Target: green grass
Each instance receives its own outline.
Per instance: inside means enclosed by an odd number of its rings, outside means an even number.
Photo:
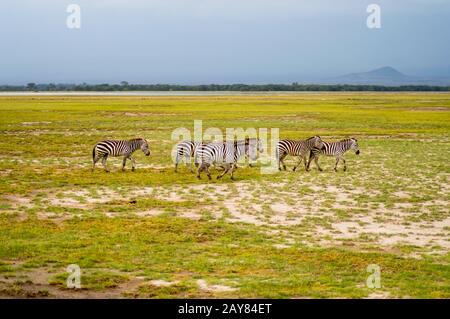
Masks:
[[[180,218],[153,218],[138,219],[109,219],[101,218],[82,220],[72,220],[62,225],[56,225],[50,221],[30,220],[19,222],[3,218],[0,234],[3,244],[0,258],[24,261],[23,268],[47,267],[57,272],[69,264],[76,263],[90,275],[82,276],[85,289],[98,289],[115,287],[128,273],[147,277],[181,281],[173,287],[161,289],[161,294],[173,297],[194,297],[203,294],[195,285],[195,280],[203,278],[212,282],[236,282],[240,290],[232,295],[239,297],[270,297],[277,298],[311,296],[316,297],[364,297],[372,290],[363,286],[368,275],[366,268],[368,264],[378,264],[383,270],[382,284],[384,289],[389,290],[393,296],[430,297],[450,297],[449,287],[444,285],[450,278],[448,267],[429,262],[407,259],[384,253],[364,253],[335,249],[311,249],[301,246],[284,249],[271,247],[269,238],[254,227],[217,222],[193,222]],[[50,283],[64,287],[66,273],[56,275]],[[91,271],[97,268],[119,270],[123,275]],[[150,291],[143,288],[142,294],[154,297],[155,287]]]
[[[281,298],[309,297],[322,298],[339,297],[362,298],[379,291],[393,297],[430,298],[450,298],[450,229],[449,192],[450,162],[450,94],[385,94],[324,94],[253,96],[156,97],[0,97],[0,296],[55,297],[78,293],[65,288],[66,266],[77,263],[82,269],[82,293],[109,296],[163,298],[204,297],[266,297]],[[349,136],[358,137],[362,155],[346,154],[348,172],[333,172],[334,159],[320,158],[324,172],[313,171],[282,172],[271,175],[261,174],[259,168],[238,168],[233,183],[228,177],[208,182],[205,175],[200,181],[183,166],[174,174],[170,155],[174,142],[170,135],[175,128],[184,127],[192,130],[194,119],[203,119],[203,127],[279,128],[281,138],[304,138],[319,134],[325,139],[339,139]],[[121,159],[108,159],[112,173],[105,173],[99,164],[94,174],[90,171],[92,146],[99,140],[109,138],[125,139],[142,135],[150,141],[151,157],[136,152],[137,170],[120,172]],[[368,264],[380,265],[382,289],[370,289],[365,286]],[[224,285],[236,289],[228,291],[202,289],[197,282],[201,278],[211,285]],[[351,237],[343,237],[338,226],[346,222]],[[166,286],[150,284],[157,278],[173,284]],[[254,219],[246,223],[238,212]],[[371,232],[375,227],[385,227],[381,232]],[[147,211],[156,216],[143,217]]]

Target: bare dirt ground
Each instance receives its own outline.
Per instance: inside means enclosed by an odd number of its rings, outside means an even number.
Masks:
[[[392,194],[399,201],[388,207],[381,203],[367,207],[358,203],[358,196],[362,194],[374,197],[379,194],[376,190],[369,192],[362,187],[346,188],[336,185],[320,186],[303,181],[300,188],[309,192],[299,194],[297,183],[288,181],[280,182],[259,181],[257,182],[238,182],[231,184],[209,184],[155,187],[149,187],[121,190],[104,187],[97,189],[95,195],[87,190],[75,190],[49,194],[48,198],[42,200],[40,205],[47,204],[53,206],[81,209],[89,213],[90,208],[106,203],[112,200],[137,201],[147,198],[180,203],[191,201],[202,203],[201,207],[176,207],[173,213],[179,216],[200,220],[207,211],[213,218],[223,218],[230,222],[250,223],[285,235],[287,240],[293,236],[302,243],[312,245],[319,243],[325,245],[337,245],[347,242],[354,244],[370,244],[387,248],[399,245],[411,245],[425,249],[434,247],[433,251],[444,253],[450,251],[449,187],[442,184],[443,200],[433,200],[417,203],[404,202],[411,197],[406,191],[398,191]],[[444,217],[436,220],[416,219],[411,217],[428,212],[430,207],[440,207],[445,212]],[[15,195],[7,198],[16,207],[23,206],[29,208],[33,207],[33,199]],[[39,218],[62,219],[73,218],[73,213],[53,213],[44,211],[38,212]],[[166,213],[164,208],[135,210],[133,214],[140,217],[160,215]],[[104,212],[109,217],[121,216],[116,212]],[[280,247],[289,247],[289,243],[284,242]]]

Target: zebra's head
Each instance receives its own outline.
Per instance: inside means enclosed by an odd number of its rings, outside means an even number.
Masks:
[[[315,136],[309,139],[313,140],[312,141],[312,143],[314,148],[323,149],[324,145],[322,140],[320,136],[316,135],[318,136]]]
[[[142,138],[141,141],[142,139],[141,149],[143,153],[147,156],[151,155],[150,154],[150,151],[148,143],[146,139]]]
[[[351,146],[350,144],[350,149],[353,149],[354,150],[356,155],[359,155],[360,153],[359,146],[357,142],[357,139],[353,138],[350,138]]]

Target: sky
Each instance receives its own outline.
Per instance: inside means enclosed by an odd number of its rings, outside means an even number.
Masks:
[[[160,83],[183,84],[218,83],[283,83],[315,81],[354,72],[362,72],[384,66],[391,66],[408,75],[450,77],[450,0],[68,0],[0,0],[0,84],[52,83],[118,83],[123,80],[132,83]],[[381,9],[381,29],[369,29],[366,24],[368,4],[377,3]],[[78,4],[81,10],[81,27],[76,29],[67,28],[66,21],[69,15],[66,8],[70,4]]]

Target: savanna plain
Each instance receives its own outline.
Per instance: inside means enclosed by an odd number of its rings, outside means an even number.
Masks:
[[[450,93],[312,93],[303,94],[171,96],[0,96],[0,298],[349,298],[450,298]],[[183,164],[175,174],[171,157],[173,145],[172,132],[180,126],[192,130],[194,120],[203,120],[203,128],[278,128],[280,138],[304,139],[317,134],[329,141],[357,137],[361,153],[358,157],[351,151],[345,155],[348,169],[334,172],[334,158],[320,157],[323,172],[319,172],[313,162],[309,173],[300,167],[293,173],[294,158],[287,159],[288,170],[271,174],[261,174],[262,162],[250,167],[241,162],[233,181],[227,176],[219,180],[198,180]],[[121,171],[121,158],[108,158],[110,173],[105,172],[100,164],[92,173],[92,148],[97,141],[105,139],[125,139],[144,136],[150,144],[151,154],[148,158],[140,150],[135,153],[137,169],[132,173],[129,162],[125,171]],[[66,287],[67,266],[77,264],[81,270],[81,290]],[[367,284],[369,264],[380,268],[380,285],[374,288]],[[213,169],[213,177],[221,172]]]

